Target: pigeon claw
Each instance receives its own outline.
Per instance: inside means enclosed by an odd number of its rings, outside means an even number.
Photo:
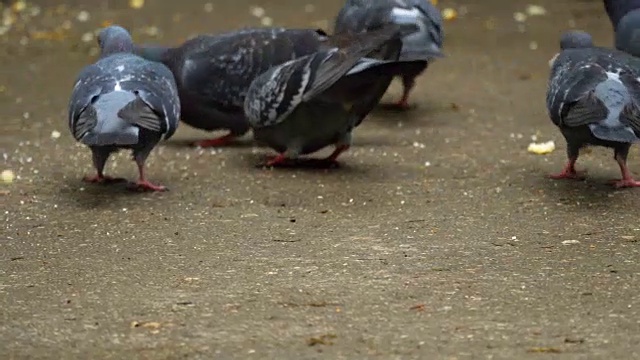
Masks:
[[[207,148],[214,147],[220,147],[229,145],[235,138],[235,136],[230,134],[228,134],[221,137],[194,142],[193,145],[197,147]]]
[[[266,167],[273,167],[279,165],[281,165],[287,161],[287,156],[284,154],[280,154],[268,160],[265,164]]]
[[[610,184],[616,188],[621,189],[619,188],[623,188],[640,187],[640,181],[638,181],[632,178],[628,178],[624,179],[613,179],[609,181]]]
[[[336,146],[335,150],[329,156],[322,160],[326,161],[324,162],[333,163],[337,163],[337,159],[343,152],[347,151],[350,147],[350,145],[343,144],[345,145],[342,145]]]
[[[102,184],[110,184],[122,182],[126,181],[125,179],[121,178],[116,178],[109,176],[100,175],[97,174],[92,176],[86,175],[83,179],[84,182]]]
[[[395,106],[396,107],[401,110],[406,110],[410,108],[410,106],[407,98],[404,97],[394,104]]]
[[[158,185],[153,184],[146,180],[140,180],[135,183],[130,184],[129,189],[133,191],[144,192],[161,192],[168,191],[168,188],[164,186]]]
[[[586,171],[579,171],[573,170],[574,171],[565,170],[561,171],[563,172],[547,175],[552,179],[559,180],[563,179],[568,180],[584,180],[586,176]]]

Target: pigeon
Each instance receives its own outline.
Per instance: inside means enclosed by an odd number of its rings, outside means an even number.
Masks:
[[[194,146],[211,147],[223,146],[246,133],[250,128],[243,109],[245,97],[248,89],[254,79],[274,66],[317,51],[322,41],[326,41],[327,35],[322,29],[290,29],[275,27],[249,28],[213,35],[199,35],[176,47],[166,47],[154,45],[140,45],[136,47],[136,53],[144,58],[165,64],[175,75],[182,106],[181,121],[189,125],[207,131],[226,130],[230,132],[222,137],[196,142]]]
[[[566,140],[568,161],[561,172],[549,176],[554,179],[583,179],[585,174],[576,170],[575,166],[581,148],[591,145],[608,147],[614,149],[614,158],[619,165],[622,175],[621,179],[612,180],[612,184],[619,188],[640,186],[640,181],[635,181],[626,164],[629,150],[632,144],[640,141],[640,82],[638,78],[640,74],[640,60],[619,50],[596,47],[588,44],[583,47],[573,47],[563,48],[550,62],[551,69],[546,98],[547,107],[550,119],[559,128]],[[568,34],[564,39],[563,45],[569,43],[574,45],[584,40],[567,41],[573,34]]]
[[[244,105],[244,111],[254,132],[256,140],[276,150],[279,154],[267,162],[267,166],[279,165],[300,155],[312,153],[332,144],[336,147],[331,155],[323,160],[334,164],[339,155],[350,147],[352,131],[377,104],[392,80],[404,64],[398,60],[402,46],[401,33],[398,26],[389,25],[366,33],[337,35],[315,53],[295,59],[274,67],[255,79],[248,90]]]
[[[164,186],[155,185],[145,179],[144,164],[149,154],[161,139],[168,139],[175,133],[179,122],[180,106],[176,84],[172,73],[164,65],[146,60],[132,53],[134,46],[129,32],[122,27],[113,25],[105,28],[99,33],[98,41],[101,51],[100,60],[82,69],[73,88],[69,105],[69,127],[74,138],[91,148],[93,163],[98,173],[94,176],[88,176],[83,180],[95,183],[105,183],[124,180],[104,175],[103,170],[109,156],[120,149],[131,149],[139,171],[139,178],[132,188],[142,191],[163,191],[168,189]]]
[[[620,50],[637,57],[640,57],[640,0],[604,0],[606,11],[613,26],[615,33],[614,40],[616,49]]]
[[[409,95],[415,84],[416,77],[425,71],[432,60],[445,56],[442,51],[444,38],[442,18],[440,11],[428,0],[347,0],[345,4],[336,17],[334,28],[334,33],[352,32],[356,33],[378,29],[384,24],[393,23],[403,26],[409,25],[418,26],[419,30],[403,37],[403,45],[400,60],[421,60],[408,62],[400,76],[403,83],[403,94],[396,106],[405,109],[409,107],[408,101]]]

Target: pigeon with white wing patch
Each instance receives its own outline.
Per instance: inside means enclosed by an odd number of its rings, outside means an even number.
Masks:
[[[400,28],[392,24],[377,30],[365,33],[336,35],[325,43],[316,53],[293,60],[272,68],[254,80],[247,93],[244,107],[245,113],[254,131],[256,139],[277,151],[279,155],[267,162],[268,166],[281,164],[300,155],[312,153],[333,144],[336,150],[325,160],[334,164],[338,156],[350,147],[352,131],[377,104],[394,76],[404,64],[398,60],[402,44]]]
[[[180,105],[176,85],[172,73],[164,65],[148,61],[133,54],[133,43],[130,35],[123,27],[111,26],[102,30],[97,38],[102,53],[98,61],[82,69],[73,89],[69,105],[69,128],[76,140],[90,147],[95,168],[97,172],[96,176],[86,177],[84,181],[102,183],[122,180],[104,175],[104,167],[109,156],[120,149],[131,149],[139,171],[139,178],[132,188],[139,190],[164,191],[166,187],[153,184],[146,179],[144,169],[145,162],[151,151],[161,139],[169,139],[175,132],[179,123]]]
[[[386,24],[396,24],[400,26],[418,26],[418,31],[412,32],[403,36],[402,40],[403,44],[399,60],[408,62],[404,65],[400,75],[403,83],[403,94],[397,105],[401,108],[407,108],[409,95],[415,84],[416,78],[427,69],[428,65],[435,59],[444,56],[442,52],[444,37],[442,16],[439,10],[428,0],[347,0],[345,4],[336,17],[334,30],[336,34],[348,32],[357,33],[378,29]]]
[[[627,158],[631,145],[640,141],[640,60],[620,51],[590,46],[580,47],[574,45],[580,43],[589,44],[583,40],[568,41],[565,35],[561,46],[562,50],[552,62],[546,100],[549,115],[554,124],[558,126],[566,140],[568,161],[562,172],[549,176],[555,179],[583,179],[583,175],[574,168],[581,148],[591,145],[608,147],[614,149],[614,157],[619,165],[622,177],[612,182],[617,187],[640,187],[640,182],[634,179],[627,166]],[[567,44],[573,44],[567,48]]]

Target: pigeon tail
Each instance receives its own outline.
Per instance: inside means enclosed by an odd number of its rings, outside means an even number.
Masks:
[[[595,96],[599,98],[609,111],[606,118],[599,122],[590,124],[589,126],[594,136],[600,139],[610,141],[631,143],[639,140],[631,128],[620,121],[620,116],[624,107],[631,101],[631,96],[625,86],[612,74],[608,74],[609,78],[596,86],[595,91]]]
[[[139,140],[139,128],[124,120],[118,116],[118,111],[136,98],[134,94],[124,91],[116,91],[103,95],[92,105],[96,111],[96,122],[94,127],[83,136],[81,140],[85,145],[92,146],[98,146],[115,145],[124,146],[137,144]]]
[[[428,60],[434,58],[445,57],[441,50],[441,40],[440,35],[436,29],[432,27],[431,22],[418,8],[407,9],[403,8],[395,8],[390,12],[391,21],[401,27],[402,39],[403,45],[400,58],[404,60]]]

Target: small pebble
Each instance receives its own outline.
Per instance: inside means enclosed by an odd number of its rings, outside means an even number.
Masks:
[[[60,138],[61,134],[59,131],[54,130],[53,132],[52,130],[51,137],[52,139],[56,139]]]

